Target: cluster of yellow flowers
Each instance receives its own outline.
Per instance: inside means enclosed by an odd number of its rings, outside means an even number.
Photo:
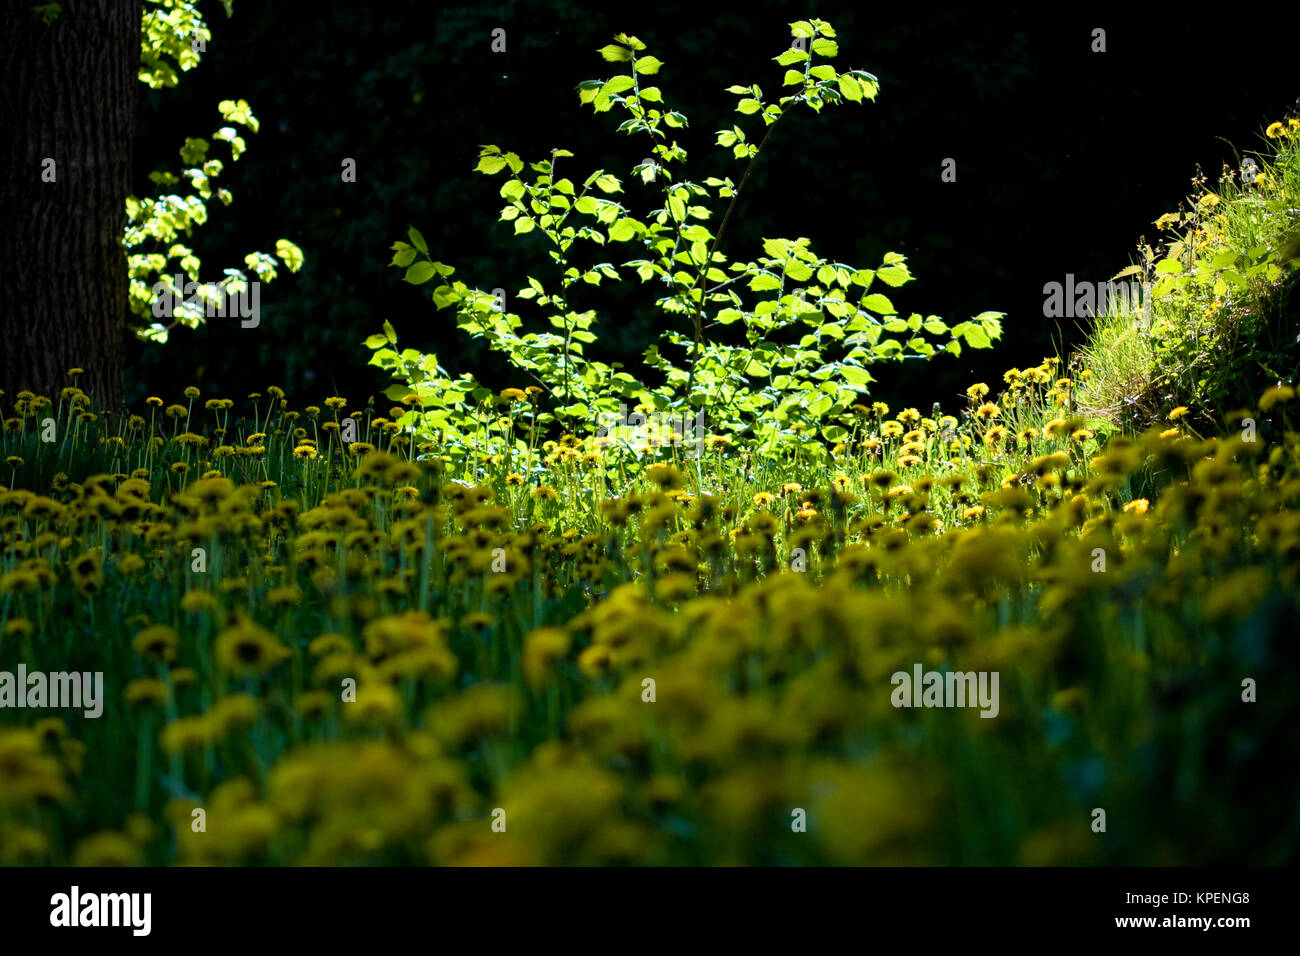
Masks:
[[[1097,444],[1070,408],[1071,383],[1047,364],[1008,375],[1001,395],[975,384],[962,418],[863,407],[856,478],[845,451],[819,476],[770,467],[755,486],[749,458],[717,442],[715,472],[664,455],[622,485],[573,438],[551,446],[551,471],[519,473],[503,460],[471,482],[454,478],[445,460],[367,415],[359,442],[289,411],[281,393],[249,421],[231,422],[229,403],[206,403],[216,427],[187,441],[196,393],[168,425],[80,420],[87,403],[66,394],[57,418],[104,471],[56,474],[33,434],[36,396],[23,393],[4,435],[16,486],[0,493],[2,662],[104,671],[111,696],[102,722],[0,710],[0,861],[102,863],[647,863],[1188,862],[1170,842],[1090,841],[1088,810],[1102,804],[1159,826],[1164,781],[1134,779],[1201,751],[1173,734],[1232,701],[1241,677],[1261,677],[1274,648],[1269,622],[1295,614],[1300,575],[1300,435],[1256,433],[1296,396],[1288,386],[1272,390],[1229,437],[1195,438],[1176,408],[1168,430]],[[915,666],[1003,674],[999,717],[895,710],[889,675]],[[34,814],[41,802],[56,806],[57,837]],[[258,455],[218,455],[225,436]],[[1156,705],[1172,686],[1183,696],[1171,711]]]

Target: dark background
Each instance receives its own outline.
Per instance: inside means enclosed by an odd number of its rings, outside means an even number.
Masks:
[[[217,319],[200,331],[176,330],[165,347],[131,341],[125,395],[133,405],[155,392],[170,399],[189,383],[233,399],[278,383],[301,405],[338,392],[357,402],[389,385],[359,342],[390,319],[402,345],[435,352],[452,373],[473,369],[495,388],[523,384],[454,327],[453,318],[386,265],[410,224],[422,230],[434,257],[457,268],[456,278],[480,288],[504,287],[524,319],[537,315],[513,296],[529,275],[548,276],[542,241],[498,222],[500,178],[472,173],[480,144],[493,143],[532,162],[560,146],[577,154],[563,163],[575,181],[601,166],[622,177],[634,211],[647,209],[650,195],[629,172],[648,152],[646,139],[613,132],[625,113],[596,114],[577,103],[576,83],[616,72],[594,52],[618,32],[634,33],[665,63],[656,79],[668,106],[687,114],[685,178],[742,174],[743,165],[713,143],[715,130],[737,123],[757,140],[762,121],[737,115],[727,85],[756,83],[775,98],[784,70],[770,60],[789,44],[788,22],[816,15],[838,30],[838,69],[867,69],[881,79],[877,102],[795,112],[782,121],[755,167],[723,244],[731,259],[755,258],[762,236],[809,236],[820,255],[870,268],[890,249],[905,254],[917,279],[892,297],[899,308],[959,321],[988,309],[1006,312],[1004,340],[992,351],[879,367],[877,397],[896,402],[952,401],[968,383],[1078,347],[1082,333],[1076,321],[1043,319],[1043,284],[1067,276],[1102,282],[1130,262],[1139,236],[1155,239],[1154,219],[1179,205],[1199,164],[1215,182],[1221,165],[1265,145],[1261,129],[1293,106],[1300,91],[1287,26],[1254,6],[1214,13],[1212,21],[1177,13],[1178,6],[1046,9],[1045,4],[939,9],[926,5],[748,3],[728,8],[689,3],[310,4],[239,1],[230,20],[215,2],[205,6],[214,35],[202,64],[172,90],[141,91],[134,189],[150,194],[149,171],[181,168],[176,152],[186,135],[207,137],[220,123],[215,104],[224,98],[246,98],[263,125],[218,182],[235,193],[232,206],[209,203],[210,221],[192,237],[207,281],[283,236],[301,245],[307,264],[262,288],[262,323],[255,331]],[[651,293],[634,280],[601,318],[599,357],[628,360],[659,333]],[[357,160],[358,182],[339,181],[344,157]],[[1090,52],[1094,27],[1106,29],[1107,53]],[[507,52],[491,53],[491,30],[506,29]],[[957,162],[957,182],[940,182],[941,162]]]

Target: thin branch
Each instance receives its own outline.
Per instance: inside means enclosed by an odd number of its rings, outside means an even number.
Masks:
[[[733,194],[716,233],[690,291],[692,296],[704,279],[742,191],[757,160],[776,125],[785,114],[783,110],[770,125],[755,151],[751,156],[740,181]],[[695,306],[694,319],[695,341],[691,356],[691,366],[688,377],[687,390],[688,398],[693,387],[695,364],[699,354],[702,336],[703,292]]]

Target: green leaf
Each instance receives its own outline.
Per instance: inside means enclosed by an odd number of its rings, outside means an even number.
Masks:
[[[871,74],[856,69],[853,73],[854,77],[860,85],[865,98],[873,100],[877,94],[879,87],[877,78]]]
[[[765,239],[763,242],[763,249],[767,255],[774,259],[784,259],[788,257],[790,244],[789,240],[781,239]]]
[[[813,39],[811,46],[812,52],[820,56],[828,57],[833,57],[837,55],[838,51],[838,45],[832,40],[821,38]]]
[[[391,260],[390,265],[402,268],[406,268],[414,262],[417,255],[416,250],[408,246],[396,252]]]
[[[383,332],[388,342],[395,345],[397,341],[395,330],[389,321],[385,320],[383,324]]]
[[[905,266],[894,266],[892,265],[884,267],[876,271],[876,276],[888,285],[892,287],[896,287],[900,286],[910,279],[911,277]]]
[[[797,71],[788,69],[784,75],[783,84],[787,86],[792,85],[801,85],[804,81],[804,75]]]
[[[786,263],[785,268],[785,275],[793,280],[797,282],[804,282],[811,278],[813,274],[812,269],[807,264],[797,260],[791,260]]]
[[[736,111],[745,115],[750,115],[759,111],[762,105],[757,99],[750,98],[740,99],[736,107]]]
[[[789,67],[796,63],[804,62],[810,57],[806,51],[795,48],[790,48],[774,59],[779,65]]]
[[[851,385],[860,387],[866,385],[874,380],[872,376],[864,369],[854,366],[843,364],[839,369],[841,377]]]
[[[408,235],[417,250],[423,253],[428,253],[428,248],[423,236],[415,227],[410,227],[408,231]]]
[[[634,58],[632,51],[620,45],[614,44],[609,44],[597,50],[603,58],[609,62],[623,62],[630,61]]]
[[[606,95],[614,95],[625,92],[634,88],[636,84],[634,78],[630,75],[619,75],[612,78],[603,85],[601,92]]]
[[[614,223],[609,229],[609,238],[613,241],[628,241],[635,237],[637,230],[637,224],[634,220],[627,218],[623,218]]]
[[[862,89],[857,80],[847,73],[839,75],[837,82],[841,94],[847,99],[853,102],[861,102],[863,98]]]
[[[475,171],[490,175],[498,173],[505,168],[507,164],[505,159],[499,156],[491,155],[480,157],[478,162],[475,167]]]
[[[991,341],[982,326],[973,323],[969,323],[964,330],[964,337],[967,344],[973,348],[979,349],[983,349],[991,347]]]
[[[876,313],[887,316],[896,314],[897,311],[888,297],[879,293],[875,293],[863,297],[861,303],[863,308]]]
[[[659,68],[663,65],[661,61],[652,56],[647,56],[642,58],[637,59],[635,63],[635,71],[640,74],[653,74],[658,72]]]
[[[290,241],[280,238],[276,243],[276,254],[286,265],[290,272],[298,272],[305,260],[304,255],[299,247]]]
[[[992,339],[1000,337],[1002,329],[1002,320],[1005,316],[1004,313],[993,311],[985,311],[974,317],[973,321],[981,323],[987,335]]]
[[[403,280],[414,285],[422,284],[430,280],[436,274],[436,270],[433,264],[429,262],[418,262],[411,266],[406,272]]]

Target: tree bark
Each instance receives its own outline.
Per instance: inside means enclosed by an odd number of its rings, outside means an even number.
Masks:
[[[5,294],[0,313],[0,382],[7,406],[18,389],[55,390],[72,383],[66,373],[75,366],[85,370],[76,382],[101,407],[115,408],[120,401],[128,307],[128,282],[122,241],[129,190],[140,55],[141,0],[63,0],[61,14],[48,26],[37,16],[35,0],[0,0],[4,11],[0,31],[0,128],[5,160],[0,175],[0,276]]]

